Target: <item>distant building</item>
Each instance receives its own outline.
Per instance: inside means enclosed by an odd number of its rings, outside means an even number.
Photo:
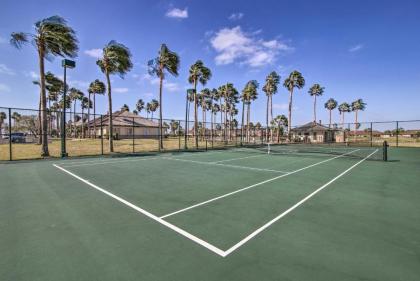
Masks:
[[[306,124],[292,129],[291,130],[292,141],[309,142],[317,143],[332,142],[344,142],[343,133],[338,129],[334,128],[330,128],[319,123],[315,122],[310,122]]]
[[[134,133],[134,138],[151,138],[159,136],[159,122],[148,119],[127,111],[118,111],[113,113],[113,135],[117,137],[122,139],[127,138],[132,138]],[[91,136],[101,137],[101,118],[97,117],[89,122],[85,122],[86,135],[88,135],[88,130],[90,130]],[[104,136],[108,136],[108,131],[109,115],[102,115],[102,133]],[[169,127],[164,125],[163,132],[164,130],[164,134]],[[82,122],[78,121],[76,126],[82,126]]]

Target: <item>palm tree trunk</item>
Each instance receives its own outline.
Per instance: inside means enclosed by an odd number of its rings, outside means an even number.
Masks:
[[[81,119],[82,123],[81,132],[81,137],[84,138],[85,138],[85,129],[84,114],[84,108],[82,105],[81,114]]]
[[[313,108],[314,118],[314,123],[316,123],[316,119],[317,121],[316,116],[316,95],[314,95],[314,104]]]
[[[271,127],[271,125],[273,121],[273,115],[272,100],[272,95],[270,95],[270,125]],[[272,142],[273,140],[273,130],[272,130],[270,126],[270,141]]]
[[[94,137],[96,140],[96,119],[97,121],[96,116],[96,93],[93,94],[94,103],[93,107],[94,113],[94,124],[93,122],[94,128]],[[102,124],[101,125],[102,127]]]
[[[250,100],[247,104],[247,142],[250,142],[250,130],[249,126],[250,120]]]
[[[205,116],[205,106],[202,102],[201,108],[202,106],[202,140],[204,140],[206,132]]]
[[[266,141],[268,142],[269,129],[269,104],[270,94],[268,94],[267,97],[266,114]]]
[[[39,136],[38,141],[38,145],[41,145],[42,143],[42,124],[41,107],[42,109],[41,104],[41,97],[42,95],[40,90],[39,104],[38,111],[39,109],[38,114],[38,127],[39,125],[38,132]]]
[[[91,136],[90,127],[90,106],[91,98],[91,94],[89,91],[88,96],[88,115],[87,113],[88,117],[87,119],[88,125],[88,129],[87,127],[88,133],[88,138],[92,137]]]
[[[41,128],[42,136],[39,136],[42,138],[41,142],[42,146],[41,155],[42,157],[46,157],[49,156],[48,143],[47,127],[48,125],[47,121],[46,102],[46,88],[45,81],[44,58],[44,50],[42,44],[40,44],[39,49],[39,62],[40,72],[41,94],[40,102],[41,106],[41,117],[42,123]]]
[[[198,148],[198,107],[196,90],[197,88],[197,80],[194,80],[194,130],[195,144],[197,150]]]
[[[162,92],[163,80],[163,76],[162,74],[160,78],[159,91],[159,150],[163,150],[163,134],[162,117]]]
[[[112,110],[112,106],[111,83],[109,75],[110,74],[106,71],[105,75],[106,75],[107,84],[108,100],[108,112],[109,110],[108,117],[109,118],[108,127],[109,149],[110,153],[114,152],[113,141],[113,129]]]
[[[224,101],[225,99],[224,115],[224,139],[226,142],[227,138],[227,100],[225,97]]]
[[[329,128],[331,128],[331,115],[332,111],[330,108],[329,113]]]
[[[355,126],[354,137],[355,142],[357,138],[357,134],[358,120],[358,110],[355,110]]]
[[[188,92],[186,92],[186,100],[185,117],[185,122],[184,131],[185,129],[184,136],[184,149],[187,149],[187,142],[188,134],[187,136],[188,130],[188,103],[189,105],[188,96]],[[181,124],[180,125],[181,127]]]
[[[75,98],[74,105],[73,118],[73,122],[72,124],[74,132],[73,131],[73,136],[76,137],[76,133],[77,133],[75,122],[76,124],[76,105],[77,101]]]
[[[288,116],[288,136],[289,142],[291,139],[291,132],[292,120],[291,115],[292,117],[292,107],[293,87],[290,91],[289,98]]]
[[[244,117],[245,103],[243,99],[242,104],[242,111],[241,126],[241,145],[243,141],[244,127]]]

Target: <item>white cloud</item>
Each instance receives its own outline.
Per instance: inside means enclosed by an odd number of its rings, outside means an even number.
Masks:
[[[277,103],[273,104],[273,109],[284,110],[288,110],[288,105],[289,107],[288,103],[284,103],[276,104]],[[294,110],[298,110],[298,107],[294,106],[292,106],[293,111]]]
[[[112,91],[116,93],[126,93],[130,90],[127,88],[113,88]]]
[[[228,18],[228,19],[233,21],[240,20],[242,17],[243,19],[244,14],[240,12],[238,13],[232,13]]]
[[[98,48],[96,49],[85,50],[84,53],[85,54],[91,57],[96,58],[101,58],[103,54],[103,50]]]
[[[8,85],[1,83],[0,84],[0,92],[10,92],[11,90],[11,89]]]
[[[268,40],[268,41],[254,37],[258,34],[252,33],[244,33],[239,25],[233,28],[224,28],[218,31],[210,40],[211,45],[218,54],[215,58],[216,65],[223,65],[237,62],[254,67],[260,67],[269,64],[273,64],[276,60],[280,52],[286,52],[294,50],[294,48],[285,43],[280,41],[277,39]]]
[[[355,52],[359,51],[364,48],[364,45],[362,44],[357,44],[357,45],[350,47],[348,51],[351,52]]]
[[[85,90],[89,87],[90,83],[90,82],[79,80],[68,80],[67,83],[70,87],[72,87],[81,88],[79,89],[83,91]],[[61,79],[63,79],[63,77],[58,77]]]
[[[0,36],[0,44],[6,43],[8,41],[6,39]]]
[[[172,8],[166,12],[166,17],[173,18],[183,19],[188,18],[188,9],[186,8],[183,10],[176,8]]]
[[[172,82],[164,82],[163,87],[170,92],[175,92],[180,90],[180,86],[176,83]]]
[[[15,75],[15,72],[4,64],[0,64],[0,74]]]
[[[152,92],[148,92],[143,94],[146,98],[150,98],[154,97],[154,94]]]
[[[39,79],[39,75],[34,71],[23,71],[23,75],[32,79],[37,80]]]

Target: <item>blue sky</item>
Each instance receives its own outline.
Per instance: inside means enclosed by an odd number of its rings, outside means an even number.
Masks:
[[[146,62],[156,56],[160,43],[165,43],[181,57],[180,76],[168,78],[165,82],[163,106],[165,118],[184,119],[185,91],[189,86],[187,82],[188,67],[199,58],[213,71],[213,77],[206,87],[216,87],[229,81],[240,91],[248,80],[257,79],[262,87],[266,74],[275,69],[281,76],[281,81],[294,69],[301,71],[306,80],[305,88],[295,93],[294,100],[293,124],[300,124],[312,120],[312,99],[307,92],[312,83],[319,83],[326,88],[318,103],[318,118],[326,121],[328,115],[322,104],[331,96],[340,102],[363,98],[367,104],[367,110],[360,114],[361,121],[420,119],[420,1],[257,1],[40,1],[17,1],[3,0],[0,12],[0,106],[36,108],[38,100],[38,89],[30,82],[37,78],[38,64],[35,49],[30,45],[19,51],[8,44],[10,33],[14,31],[32,32],[34,23],[38,20],[56,14],[64,17],[77,33],[80,49],[77,59],[77,68],[69,72],[69,84],[85,91],[90,81],[104,78],[95,63],[98,50],[111,40],[116,40],[129,47],[133,55],[134,68],[123,80],[116,76],[112,78],[114,90],[113,97],[115,110],[127,103],[132,110],[137,99],[141,98],[147,101],[157,97],[158,87],[155,80],[147,75]],[[288,95],[285,88],[281,87],[273,99],[275,115],[286,114]],[[252,120],[265,120],[265,94],[260,90],[259,97],[252,106]],[[60,57],[46,64],[46,69],[61,76]],[[106,112],[106,97],[99,97],[96,104],[99,112]],[[339,115],[336,111],[333,118],[338,121]]]

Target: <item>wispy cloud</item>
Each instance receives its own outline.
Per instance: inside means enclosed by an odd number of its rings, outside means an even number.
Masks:
[[[227,18],[230,20],[234,21],[242,19],[244,15],[244,14],[240,12],[238,13],[233,13]]]
[[[289,52],[295,49],[289,45],[277,39],[265,40],[261,38],[257,38],[255,33],[249,33],[243,32],[240,26],[238,26],[231,28],[224,28],[219,30],[210,40],[211,45],[217,53],[215,60],[216,64],[221,65],[230,64],[236,62],[253,67],[259,67],[273,64],[281,52]]]
[[[273,109],[284,110],[288,110],[288,105],[289,107],[288,103],[284,103],[276,104],[277,103],[273,104]],[[295,106],[294,105],[292,109],[295,110],[296,110],[299,108]]]
[[[358,44],[354,46],[353,46],[348,49],[348,51],[354,53],[352,52],[356,52],[361,50],[365,47],[364,46],[363,44]]]
[[[79,80],[70,80],[67,83],[70,87],[74,87],[79,88],[83,91],[89,87],[90,83],[91,82]],[[61,79],[64,79],[62,78],[58,77]]]
[[[11,91],[11,89],[8,85],[1,83],[0,84],[0,92],[7,93]]]
[[[37,73],[34,71],[23,71],[23,75],[32,79],[37,80],[39,79],[39,77],[38,73]]]
[[[7,41],[4,37],[0,36],[0,44],[8,43],[7,42]]]
[[[4,64],[0,64],[0,74],[13,75],[17,74],[11,69]]]
[[[103,54],[103,50],[98,48],[94,48],[96,49],[85,50],[84,53],[85,54],[91,57],[96,58],[101,58]]]
[[[126,93],[130,90],[127,88],[113,88],[112,91],[116,93]]]
[[[183,19],[188,18],[188,9],[186,8],[182,10],[183,9],[176,8],[172,8],[170,9],[169,9],[165,15],[166,15],[166,17],[172,18]]]

